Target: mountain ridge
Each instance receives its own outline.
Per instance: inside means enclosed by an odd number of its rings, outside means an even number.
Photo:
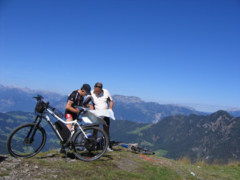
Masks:
[[[192,114],[203,115],[207,115],[210,113],[201,112],[197,111],[193,108],[179,105],[175,104],[161,104],[154,102],[146,102],[139,98],[140,97],[133,96],[113,95],[114,102],[114,112],[116,118],[122,120],[127,119],[135,122],[148,123],[157,123],[165,117],[180,114],[186,115]],[[31,90],[28,88],[22,88],[10,86],[6,86],[0,85],[0,112],[16,111],[17,110],[22,111],[33,112],[35,105],[36,101],[32,97],[40,94],[43,96],[45,101],[49,101],[51,105],[52,105],[58,109],[63,113],[65,112],[65,108],[67,99],[67,95],[61,95],[53,92],[37,90]],[[229,112],[235,116],[240,116],[240,111]]]
[[[155,124],[147,124],[124,120],[111,120],[110,136],[111,140],[117,141],[121,141],[125,143],[138,143],[140,147],[144,147],[155,151],[155,152],[164,151],[165,153],[164,157],[172,159],[180,159],[183,157],[189,157],[193,163],[197,161],[204,161],[211,164],[217,161],[222,164],[226,164],[230,160],[240,160],[240,117],[234,117],[225,111],[221,110],[206,116],[192,114],[188,116],[180,115],[176,115],[167,117]],[[33,122],[35,114],[26,112],[13,111],[6,113],[0,113],[0,154],[7,154],[6,147],[6,140],[11,131],[16,127],[27,122]],[[59,141],[49,125],[44,121],[42,121],[41,125],[45,130],[47,134],[47,140],[43,151],[48,151],[49,149],[60,148],[58,143]]]

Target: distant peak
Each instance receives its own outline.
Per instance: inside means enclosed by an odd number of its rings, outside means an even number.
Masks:
[[[168,104],[170,105],[184,108],[189,109],[193,111],[195,111],[197,110],[193,108],[185,105],[175,104]]]
[[[231,108],[226,110],[228,111],[226,112],[231,112],[240,111],[240,109],[236,108]]]
[[[23,88],[16,86],[8,85],[4,86],[0,84],[0,89],[3,90],[8,90],[15,89],[21,92],[24,92],[30,94],[34,94],[41,93],[51,95],[49,94],[54,95],[58,95],[63,96],[57,93],[44,90],[38,90],[40,89],[35,90],[31,90],[31,89],[27,87]]]
[[[126,103],[141,103],[145,101],[142,101],[139,97],[133,96],[128,96],[118,95],[114,95],[112,96],[114,101]]]
[[[221,115],[233,116],[226,111],[222,110],[219,110],[214,113],[209,115],[210,116],[223,116]]]

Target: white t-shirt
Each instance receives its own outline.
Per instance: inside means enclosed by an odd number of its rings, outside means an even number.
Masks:
[[[95,110],[103,110],[108,109],[108,101],[113,101],[113,100],[108,90],[104,89],[102,89],[102,92],[98,95],[94,93],[94,90],[91,91],[91,99],[95,107]],[[89,97],[88,95],[87,99]]]

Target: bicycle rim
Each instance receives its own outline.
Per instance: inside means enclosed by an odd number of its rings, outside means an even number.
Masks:
[[[97,127],[87,127],[83,129],[84,131],[89,137],[90,138],[86,139],[81,131],[79,131],[74,135],[73,140],[73,152],[76,157],[81,160],[86,161],[91,161],[95,160],[99,158],[106,152],[108,145],[108,137],[106,133],[101,129]],[[100,144],[98,140],[98,138],[99,140],[102,136],[103,138],[103,139]]]
[[[18,127],[9,135],[7,142],[7,149],[10,155],[14,156],[15,157],[21,157],[28,158],[33,156],[40,152],[43,147],[44,147],[46,140],[46,134],[43,128],[42,127],[38,127],[32,141],[30,141],[30,138],[33,132],[34,123],[27,123],[29,124],[25,124]],[[28,137],[27,138],[28,133],[29,135]],[[31,131],[30,135],[29,133]]]

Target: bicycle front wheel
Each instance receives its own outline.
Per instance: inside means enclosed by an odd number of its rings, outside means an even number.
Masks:
[[[46,134],[45,130],[41,127],[38,127],[34,130],[35,123],[28,123],[19,126],[15,129],[13,131],[9,136],[7,140],[7,149],[10,155],[14,157],[20,157],[29,158],[39,153],[44,146],[46,142]]]
[[[76,157],[81,160],[86,161],[92,161],[97,159],[101,157],[106,151],[108,147],[109,141],[109,139],[107,135],[101,128],[97,127],[87,127],[83,128],[83,130],[88,137],[89,138],[85,138],[83,133],[80,131],[79,131],[74,135],[72,139],[73,143],[73,152]]]

